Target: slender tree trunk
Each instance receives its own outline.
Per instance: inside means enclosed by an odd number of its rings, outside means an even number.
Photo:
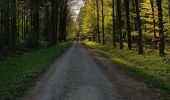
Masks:
[[[100,38],[100,34],[99,23],[99,2],[100,1],[96,0],[96,7],[97,19],[97,30],[98,40],[99,44],[101,42]]]
[[[34,35],[33,41],[32,47],[33,45],[33,47],[37,47],[39,44],[39,9],[40,1],[39,0],[35,0],[34,2],[33,0],[33,30],[34,34],[33,37]]]
[[[22,9],[22,16],[21,14],[22,20],[21,19],[22,26],[21,24],[22,32],[22,39],[24,39],[24,11]]]
[[[51,43],[49,44],[54,45],[55,43],[54,35],[55,33],[55,1],[53,0],[52,1],[51,14],[51,26],[52,24],[51,28],[51,32],[52,30],[51,35]]]
[[[59,16],[59,9],[58,5],[59,7],[58,3],[59,2],[57,2],[55,10],[56,14],[55,12],[56,20],[56,25],[55,29],[56,33],[56,42],[58,45],[58,36],[59,32],[58,34],[58,28]]]
[[[112,22],[113,26],[112,24],[113,32],[113,38],[112,36],[113,47],[116,47],[116,38],[115,25],[115,8],[114,10],[115,6],[115,2],[114,4],[115,0],[112,0]]]
[[[160,56],[165,56],[165,51],[164,53],[165,47],[165,38],[163,30],[163,20],[162,7],[162,0],[157,0],[158,14],[158,19],[159,33],[159,50]]]
[[[128,39],[128,49],[131,50],[132,49],[131,38],[131,28],[129,14],[130,10],[129,9],[129,0],[124,0],[125,2],[126,18],[126,19],[127,32],[129,33],[127,33]]]
[[[24,29],[23,27],[24,33],[24,38],[23,38],[25,41],[26,37],[26,8],[24,6],[24,19],[23,24],[24,22]]]
[[[63,15],[64,15],[63,22],[63,34],[64,32],[63,37],[63,41],[66,41],[67,33],[66,29],[67,27],[67,19],[68,9],[68,5],[66,3],[68,2],[65,2],[64,12]],[[67,1],[68,0],[66,0],[66,1]]]
[[[12,26],[11,28],[12,28],[11,30],[12,32],[11,31],[12,35],[11,33],[12,39],[11,37],[12,40],[11,41],[12,45],[15,45],[16,39],[17,30],[16,21],[16,0],[12,0],[12,24],[11,22]]]
[[[156,36],[156,30],[155,26],[156,28],[155,16],[154,3],[154,2],[155,1],[151,0],[150,1],[152,12],[153,24],[154,39],[154,47],[155,49],[157,45]]]
[[[138,53],[141,54],[143,54],[144,53],[143,48],[143,39],[141,38],[143,38],[142,34],[141,23],[140,15],[140,11],[139,8],[140,10],[139,6],[140,2],[139,4],[139,0],[135,0],[136,9],[137,21],[138,26],[137,24],[138,28],[138,33],[139,31],[138,39],[138,43],[139,49]]]
[[[121,13],[121,0],[117,0],[117,12],[118,22],[118,26],[119,30],[118,28],[119,32],[119,39],[120,45],[120,49],[123,49],[123,41],[122,28],[122,21],[121,16],[122,18]]]
[[[105,44],[105,33],[104,33],[105,31],[104,24],[105,26],[104,21],[105,23],[104,18],[105,20],[104,15],[104,1],[102,0],[102,32],[103,40],[103,44]]]
[[[4,40],[4,12],[2,7],[1,18],[1,42],[3,46]]]
[[[8,0],[7,2],[7,7],[5,13],[5,21],[4,25],[6,26],[4,26],[5,30],[5,34],[4,32],[5,38],[5,40],[4,41],[6,45],[9,45],[10,43],[10,5],[9,7],[10,4]]]
[[[49,9],[48,0],[46,0],[46,4],[45,15],[45,36],[46,40],[50,43],[50,40],[49,35],[50,37],[49,30]]]

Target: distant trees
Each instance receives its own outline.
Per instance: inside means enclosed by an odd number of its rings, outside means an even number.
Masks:
[[[103,44],[105,43],[112,42],[113,46],[119,45],[120,49],[123,49],[126,44],[125,42],[127,42],[127,46],[129,50],[130,50],[137,46],[138,47],[138,51],[139,55],[144,53],[144,48],[149,46],[149,44],[152,49],[157,49],[158,42],[159,44],[159,48],[160,56],[164,56],[165,55],[165,39],[167,39],[166,41],[169,41],[170,32],[169,28],[170,24],[168,19],[167,18],[170,14],[170,0],[165,1],[159,0],[112,0],[108,1],[104,0],[95,0],[97,1],[90,0],[86,0],[85,6],[81,9],[81,14],[83,15],[78,17],[81,19],[80,32],[84,38],[90,36],[91,32],[96,32],[99,40],[100,38],[100,31],[102,32],[102,36]],[[91,25],[96,25],[96,27],[97,28],[93,28],[89,26]],[[93,10],[95,13],[91,12],[91,13],[88,12]],[[92,4],[96,6],[95,9],[92,5]],[[95,19],[96,23],[96,24],[95,23],[93,19]],[[97,41],[100,43],[100,40]],[[159,10],[154,10],[157,9]]]
[[[68,7],[71,0],[1,0],[0,3],[0,47],[5,46],[12,45],[10,46],[15,46],[19,44],[22,44],[32,48],[35,48],[39,46],[42,42],[42,41],[46,41],[49,45],[55,45],[59,43],[59,42],[66,41],[67,33],[66,31],[68,19],[69,16],[68,16],[70,8]]]

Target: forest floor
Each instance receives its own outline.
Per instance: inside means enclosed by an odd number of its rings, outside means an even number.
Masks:
[[[142,55],[138,55],[136,47],[131,50],[126,50],[128,49],[121,50],[118,48],[111,47],[113,46],[109,44],[102,45],[92,42],[84,41],[83,43],[94,52],[104,57],[118,65],[120,69],[124,70],[126,72],[131,76],[135,77],[135,78],[144,82],[150,87],[152,88],[156,88],[160,93],[163,98],[164,96],[164,99],[170,99],[170,60],[170,56],[169,54],[164,57],[160,57],[158,52],[157,52],[154,50],[148,48],[144,48],[145,52],[146,53]],[[108,71],[111,70],[110,68]]]
[[[85,49],[80,43],[76,42],[75,42],[71,48],[63,55],[57,60],[55,61],[46,73],[42,75],[32,88],[31,87],[21,99],[24,100],[163,100],[157,90],[152,88],[148,88],[146,84],[143,82],[138,80],[131,76],[130,76],[124,71],[117,66],[117,64],[113,63],[109,60],[102,57],[95,52],[92,51],[92,49]]]

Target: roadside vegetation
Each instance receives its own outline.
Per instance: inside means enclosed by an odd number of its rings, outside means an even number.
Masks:
[[[34,78],[47,69],[48,64],[55,58],[59,57],[70,45],[72,43],[65,43],[68,39],[73,38],[73,34],[75,34],[73,23],[75,23],[73,16],[74,11],[71,9],[74,4],[74,0],[0,0],[0,100],[14,100],[18,95],[22,94],[21,92],[25,89]]]
[[[170,92],[170,57],[169,55],[163,58],[158,56],[160,55],[159,54],[146,49],[143,50],[147,51],[144,53],[146,54],[140,55],[137,54],[135,49],[131,50],[126,50],[128,49],[122,50],[113,47],[110,45],[101,45],[97,43],[93,42],[84,41],[83,43],[88,47],[95,51],[96,52],[118,64],[124,70],[128,73],[136,78],[145,82],[151,87],[155,87],[160,90],[161,94],[165,97],[170,98],[168,97],[167,97]]]
[[[32,81],[37,78],[37,76],[41,74],[46,70],[48,69],[48,65],[55,59],[65,52],[67,49],[67,48],[71,46],[71,43],[61,43],[61,44],[57,46],[47,47],[42,48],[38,50],[24,53],[22,55],[18,55],[14,57],[10,57],[6,60],[0,62],[0,99],[3,100],[12,99],[16,98],[15,99],[20,95],[21,95],[25,88],[26,90],[27,86],[29,86]]]
[[[133,76],[137,77],[137,79],[144,81],[150,85],[150,86],[155,87],[160,90],[162,95],[170,94],[170,48],[169,42],[170,38],[170,0],[108,0],[86,0],[85,4],[80,11],[78,18],[79,27],[80,31],[80,36],[82,40],[87,40],[85,43],[86,45],[102,55],[121,65],[120,67],[125,70]],[[86,42],[90,40],[92,42]]]

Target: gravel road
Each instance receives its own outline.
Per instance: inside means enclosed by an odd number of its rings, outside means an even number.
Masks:
[[[75,42],[71,48],[58,60],[54,63],[46,75],[43,76],[43,79],[40,79],[37,83],[26,95],[23,99],[24,100],[121,100],[121,97],[116,89],[99,68],[92,59],[84,48],[77,42]]]

